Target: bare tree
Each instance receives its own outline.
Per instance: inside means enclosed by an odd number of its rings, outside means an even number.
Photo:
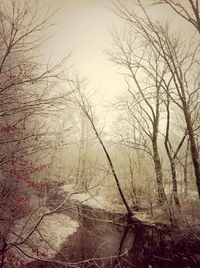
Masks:
[[[155,3],[153,4],[165,4],[171,7],[176,13],[177,14],[190,23],[196,28],[199,33],[200,33],[200,18],[199,1],[197,0],[188,0],[184,1],[170,0],[157,0],[153,2]]]
[[[162,97],[163,91],[162,86],[163,80],[167,74],[167,70],[166,65],[162,63],[160,56],[153,48],[142,47],[141,51],[137,50],[137,46],[141,45],[139,41],[134,43],[130,37],[127,42],[121,41],[119,37],[115,36],[114,40],[118,51],[111,53],[111,60],[122,67],[127,79],[128,91],[129,95],[121,105],[124,105],[132,118],[130,122],[137,131],[136,138],[142,137],[143,141],[138,144],[140,149],[147,151],[152,156],[155,168],[155,172],[157,185],[158,199],[161,205],[167,203],[167,200],[163,184],[163,175],[161,162],[158,145],[159,123],[161,119],[162,103]],[[148,146],[148,139],[152,145]],[[138,146],[136,142],[134,146]]]
[[[130,25],[144,41],[155,49],[166,65],[171,79],[169,86],[174,89],[173,94],[169,94],[170,98],[181,110],[184,116],[190,141],[190,145],[193,164],[195,172],[197,187],[199,196],[200,198],[200,167],[199,154],[195,137],[196,133],[196,118],[195,111],[199,110],[199,104],[198,100],[199,92],[199,62],[198,58],[199,52],[199,42],[194,42],[194,40],[190,40],[190,42],[185,43],[185,47],[183,47],[183,42],[171,32],[168,25],[164,26],[158,23],[154,23],[142,4],[139,0],[137,2],[141,9],[144,17],[139,17],[136,13],[125,6],[119,1],[115,1],[116,12],[130,24]]]
[[[60,112],[60,107],[63,103],[64,98],[69,96],[69,92],[64,93],[54,91],[58,81],[64,77],[61,67],[65,60],[54,65],[49,63],[45,64],[39,64],[36,57],[37,49],[47,37],[45,32],[50,25],[49,22],[52,16],[48,11],[43,10],[43,15],[40,14],[40,7],[38,1],[13,1],[15,0],[6,1],[2,0],[0,4],[0,42],[1,46],[0,57],[0,143],[1,147],[0,154],[0,201],[2,211],[0,225],[0,237],[3,244],[0,252],[2,268],[7,252],[13,247],[8,240],[8,234],[15,232],[12,228],[15,221],[27,215],[31,216],[34,208],[32,206],[32,196],[35,191],[38,191],[38,199],[46,193],[49,184],[47,176],[54,164],[54,155],[56,150],[63,147],[64,143],[62,139],[62,135],[65,130],[60,128],[60,122],[57,118]]]

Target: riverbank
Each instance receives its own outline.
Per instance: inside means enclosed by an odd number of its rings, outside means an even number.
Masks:
[[[61,195],[62,194],[67,194],[71,195],[71,200],[77,201],[81,203],[82,204],[92,207],[94,209],[101,209],[107,212],[119,213],[123,214],[125,213],[125,209],[123,204],[118,202],[112,201],[111,200],[111,199],[106,196],[101,195],[99,192],[91,191],[89,190],[81,192],[82,191],[78,192],[75,185],[70,184],[68,185],[63,185],[60,190]],[[151,216],[148,210],[149,209],[141,209],[136,211],[133,207],[133,211],[134,217],[143,222],[150,223],[148,224],[153,224],[154,220]]]
[[[62,243],[72,234],[77,230],[79,226],[78,222],[72,219],[67,215],[60,213],[47,214],[51,211],[47,208],[43,207],[38,209],[33,213],[31,217],[25,217],[17,221],[12,228],[12,232],[9,237],[9,243],[12,244],[13,243],[17,246],[13,246],[11,254],[8,254],[4,262],[4,267],[7,267],[7,263],[10,263],[10,258],[13,258],[13,264],[15,268],[21,267],[26,264],[31,262],[35,259],[50,259],[54,258],[61,248]],[[41,222],[39,220],[44,216]]]
[[[33,234],[23,243],[19,247],[14,250],[16,263],[13,267],[20,268],[24,267],[29,268],[45,268],[64,267],[104,267],[112,267],[117,260],[122,267],[132,267],[145,268],[149,266],[155,268],[187,267],[194,268],[199,267],[200,263],[200,233],[195,233],[188,229],[173,228],[169,225],[148,222],[138,217],[139,211],[134,212],[136,217],[135,219],[139,219],[139,224],[127,224],[124,209],[111,203],[97,194],[93,195],[89,192],[85,193],[75,190],[72,186],[63,188],[59,186],[56,192],[52,193],[47,201],[46,206],[40,209],[30,218],[26,217],[17,221],[14,229],[15,235],[10,236],[10,242],[15,241],[17,236],[19,236],[18,242],[22,241],[34,230]],[[47,214],[39,226],[35,228],[40,217],[45,214]],[[54,213],[48,215],[49,211],[54,211]],[[12,254],[7,256],[11,258]]]

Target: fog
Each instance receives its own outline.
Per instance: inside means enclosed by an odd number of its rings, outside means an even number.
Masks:
[[[198,1],[138,0],[133,1],[119,0],[45,0],[41,1],[29,0],[0,0],[0,145],[0,202],[1,206],[0,225],[0,267],[41,267],[164,267],[198,267],[200,258],[199,246],[200,228],[199,207],[200,189],[200,99],[200,45],[199,40],[200,26]]]

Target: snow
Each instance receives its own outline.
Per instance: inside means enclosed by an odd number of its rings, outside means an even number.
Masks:
[[[75,191],[76,187],[76,185],[72,184],[66,184],[61,187],[63,191],[67,192],[72,193]]]
[[[65,185],[61,187],[64,192],[72,194],[71,196],[71,200],[74,200],[86,205],[87,205],[93,208],[99,209],[103,209],[107,211],[121,211],[123,207],[118,204],[116,208],[116,203],[114,202],[111,203],[106,196],[101,195],[98,193],[93,193],[89,191],[86,191],[81,193],[77,193],[74,185]]]
[[[21,250],[25,252],[26,254],[36,258],[44,259],[45,258],[49,259],[54,257],[60,249],[63,242],[65,242],[68,237],[76,231],[79,226],[77,222],[71,219],[69,216],[58,213],[54,213],[46,216],[44,218],[37,228],[26,242],[19,246]],[[34,214],[30,219],[26,218],[20,219],[22,220],[17,221],[13,229],[15,233],[10,236],[10,242],[19,242],[26,238],[29,233],[34,229],[38,222],[42,214],[50,211],[46,209],[41,209]],[[26,263],[33,261],[32,258],[25,257],[24,253],[19,255],[24,259]]]
[[[74,200],[86,205],[87,205],[94,209],[102,209],[109,212],[123,213],[126,211],[123,204],[119,204],[119,203],[112,200],[112,201],[105,196],[101,195],[101,193],[100,192],[94,193],[94,194],[89,191],[81,193],[76,194],[75,185],[68,184],[61,187],[64,192],[71,193],[71,200]],[[151,223],[154,222],[154,221],[150,215],[145,211],[134,211],[134,217],[142,221],[147,223]]]

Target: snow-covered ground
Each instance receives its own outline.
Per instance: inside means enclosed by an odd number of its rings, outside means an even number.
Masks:
[[[81,203],[89,206],[93,208],[102,209],[107,210],[105,211],[122,212],[124,211],[124,209],[123,205],[118,204],[117,207],[115,202],[111,202],[106,196],[100,195],[100,193],[95,193],[91,191],[86,191],[79,193],[77,193],[76,188],[76,186],[71,184],[66,185],[62,186],[62,189],[64,192],[72,194],[71,196],[71,200],[75,200],[80,202]]]
[[[69,235],[73,234],[77,229],[79,227],[78,223],[67,216],[59,213],[55,213],[45,216],[40,224],[35,228],[39,220],[44,213],[48,213],[50,211],[47,209],[40,209],[30,218],[24,218],[16,222],[9,240],[10,243],[23,241],[24,237],[25,239],[31,231],[34,230],[33,234],[28,238],[26,242],[19,245],[20,250],[16,250],[18,256],[21,255],[20,257],[27,263],[33,261],[33,258],[28,258],[29,255],[35,258],[44,259],[50,259],[54,257],[60,249],[63,242],[67,239]],[[21,253],[24,252],[25,254]]]
[[[71,193],[71,200],[75,200],[83,204],[90,206],[91,208],[102,209],[106,211],[112,212],[123,213],[126,211],[124,205],[122,204],[116,203],[113,199],[113,201],[104,196],[99,192],[95,193],[93,193],[89,191],[80,193],[76,193],[76,190],[75,185],[69,184],[70,185],[66,185],[62,186],[62,190],[67,193]],[[152,223],[153,219],[148,215],[146,211],[134,211],[134,216],[138,219],[142,221]]]

